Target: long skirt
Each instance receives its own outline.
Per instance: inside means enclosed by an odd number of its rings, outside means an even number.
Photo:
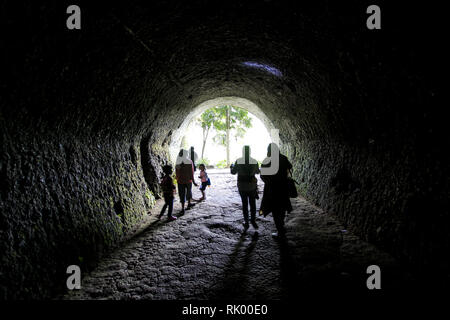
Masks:
[[[290,200],[289,195],[286,184],[281,185],[279,184],[274,184],[266,183],[264,186],[264,190],[260,208],[260,212],[265,216],[272,212],[292,212],[292,206]]]

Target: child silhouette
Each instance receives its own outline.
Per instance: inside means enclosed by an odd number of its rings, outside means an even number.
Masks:
[[[161,219],[165,211],[168,207],[168,221],[172,221],[178,219],[172,215],[173,208],[174,194],[176,189],[171,176],[173,172],[173,168],[169,165],[165,165],[162,169],[164,174],[165,174],[163,178],[161,183],[161,187],[163,191],[163,195],[165,203],[162,209],[158,218]]]

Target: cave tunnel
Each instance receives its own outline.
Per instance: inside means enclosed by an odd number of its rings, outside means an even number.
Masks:
[[[379,1],[382,12],[382,30],[369,30],[366,26],[368,1],[349,1],[345,6],[328,1],[302,3],[277,1],[230,1],[213,3],[195,0],[179,2],[165,1],[104,3],[101,7],[80,0],[81,30],[66,29],[68,1],[53,1],[43,4],[30,1],[20,4],[4,1],[0,7],[2,62],[0,111],[1,133],[0,295],[1,299],[46,298],[65,290],[66,267],[74,264],[91,271],[104,254],[121,245],[152,211],[161,197],[159,186],[162,165],[171,162],[187,119],[222,99],[237,99],[264,121],[267,127],[280,130],[281,150],[291,161],[300,196],[333,217],[361,239],[390,254],[410,273],[430,286],[443,286],[449,282],[449,190],[448,127],[443,105],[438,101],[442,93],[438,76],[443,72],[445,52],[441,42],[445,37],[436,8],[408,6],[398,7]]]

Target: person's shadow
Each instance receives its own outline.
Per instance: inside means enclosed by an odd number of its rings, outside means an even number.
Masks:
[[[277,240],[280,254],[280,278],[282,293],[282,299],[291,299],[297,295],[299,288],[298,289],[299,279],[298,270],[296,266],[296,263],[292,256],[291,250],[288,243],[287,239],[284,237]]]
[[[243,247],[247,234],[245,230],[241,235],[231,254],[228,262],[224,268],[223,278],[213,287],[210,293],[210,298],[215,300],[220,299],[228,299],[231,297],[234,299],[248,299],[249,294],[251,294],[248,289],[249,289],[250,264],[252,252],[256,245],[259,236],[258,232],[254,232],[251,237],[251,242],[243,250]]]

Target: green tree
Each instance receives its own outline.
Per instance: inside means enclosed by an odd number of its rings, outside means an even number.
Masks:
[[[241,108],[236,107],[232,106],[219,106],[214,108],[217,116],[214,123],[214,127],[217,132],[214,138],[215,142],[226,147],[226,163],[228,167],[230,164],[230,136],[232,131],[233,131],[236,141],[244,136],[248,128],[251,128],[252,125],[251,120],[252,120],[249,116],[247,111]]]
[[[248,128],[252,128],[252,120],[249,116],[247,111],[241,108],[233,106],[216,106],[218,107],[211,108],[202,113],[196,122],[203,128],[203,135],[202,154],[201,158],[204,158],[205,147],[209,133],[212,127],[217,132],[213,139],[217,143],[226,147],[227,156],[226,163],[228,167],[230,164],[230,136],[232,131],[233,131],[236,141],[244,136]]]
[[[204,159],[204,153],[207,140],[210,130],[213,127],[216,116],[216,114],[214,108],[211,108],[202,113],[198,119],[197,117],[197,122],[201,127],[203,131],[202,138],[202,144],[201,159]]]

